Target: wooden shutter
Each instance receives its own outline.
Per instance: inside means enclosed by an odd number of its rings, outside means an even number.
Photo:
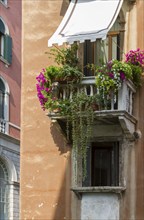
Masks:
[[[10,65],[12,61],[12,38],[8,35],[6,34],[4,37],[4,58]]]

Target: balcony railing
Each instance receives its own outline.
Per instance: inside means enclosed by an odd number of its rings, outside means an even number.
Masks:
[[[0,132],[5,133],[6,133],[6,121],[5,120],[0,118]]]
[[[132,82],[130,81],[124,81],[121,88],[119,90],[117,95],[111,93],[109,97],[103,96],[103,102],[99,107],[99,111],[107,110],[108,111],[125,111],[129,113],[131,116],[133,113],[133,97],[136,90]],[[55,96],[62,100],[70,99],[71,100],[74,94],[78,93],[82,91],[87,95],[90,96],[94,96],[94,95],[99,93],[98,89],[96,88],[95,81],[95,77],[91,76],[93,77],[84,77],[80,84],[71,84],[73,85],[68,84],[64,84],[54,83],[54,90]]]

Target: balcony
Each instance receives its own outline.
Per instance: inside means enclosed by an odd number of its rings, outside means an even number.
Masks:
[[[119,90],[117,95],[111,93],[111,96],[107,98],[106,96],[103,97],[103,101],[102,103],[97,105],[97,109],[94,110],[94,119],[95,117],[94,123],[95,127],[101,125],[117,125],[121,127],[122,131],[128,138],[133,139],[133,134],[135,131],[135,126],[137,121],[135,117],[133,115],[133,105],[134,95],[136,91],[135,87],[131,81],[124,81],[121,88]],[[88,96],[93,96],[97,94],[99,94],[99,92],[96,87],[95,82],[95,77],[91,76],[92,77],[84,77],[80,84],[63,84],[56,82],[53,85],[53,92],[56,97],[61,100],[72,100],[74,94],[79,93],[82,91]],[[65,121],[65,116],[61,116],[58,112],[50,112],[48,115],[52,120],[53,121],[57,120],[58,121]]]

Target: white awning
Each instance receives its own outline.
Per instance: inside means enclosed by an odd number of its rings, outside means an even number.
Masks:
[[[71,0],[71,2],[65,15],[61,23],[54,34],[52,36],[48,41],[48,46],[53,46],[51,45],[56,44],[61,45],[66,42],[70,44],[74,43],[76,41],[83,42],[86,40],[94,41],[99,38],[103,38],[102,39],[106,38],[106,36],[108,32],[114,23],[120,11],[123,1],[124,0]]]

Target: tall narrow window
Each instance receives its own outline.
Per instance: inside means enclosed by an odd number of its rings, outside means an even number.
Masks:
[[[8,179],[8,172],[6,167],[2,160],[0,158],[0,220],[7,220],[9,219],[8,214],[9,198],[8,194],[9,195]]]
[[[5,90],[5,86],[2,80],[0,78],[0,118],[3,119],[4,119],[4,104]]]
[[[0,80],[0,132],[5,133],[7,133],[8,135],[9,129],[9,89],[8,85],[5,80],[1,77]]]
[[[4,40],[5,28],[4,24],[0,18],[0,56],[4,56]]]

